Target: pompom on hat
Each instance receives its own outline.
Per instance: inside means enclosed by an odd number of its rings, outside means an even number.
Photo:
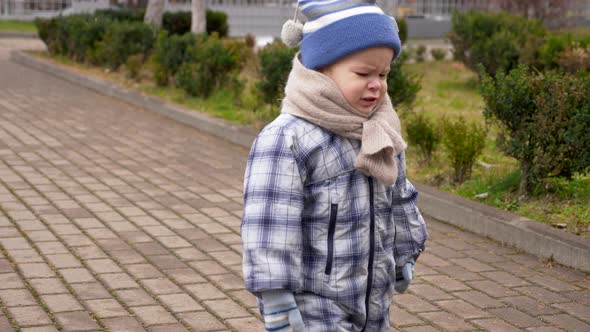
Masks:
[[[283,26],[281,37],[284,43],[291,47],[301,44],[300,59],[305,67],[316,70],[331,64],[348,55],[372,47],[384,46],[394,49],[394,60],[398,57],[401,51],[401,42],[399,38],[397,24],[394,18],[387,15],[375,4],[375,0],[299,0],[294,19],[286,22]],[[298,12],[303,19],[304,23],[297,21]]]

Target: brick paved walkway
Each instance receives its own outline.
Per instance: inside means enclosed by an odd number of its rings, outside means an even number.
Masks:
[[[7,61],[5,56],[7,44],[0,41],[0,331],[161,331],[260,331],[262,326],[257,313],[255,299],[242,287],[239,228],[240,224],[242,174],[247,150],[225,142],[164,118]],[[391,310],[395,331],[481,330],[498,331],[590,331],[590,276],[563,267],[550,267],[534,258],[441,223],[429,221],[431,239],[417,269],[418,277],[408,294],[397,296],[397,305]]]

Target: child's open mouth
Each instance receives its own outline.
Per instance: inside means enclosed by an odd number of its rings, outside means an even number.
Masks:
[[[361,98],[361,104],[364,106],[371,106],[376,103],[377,99],[376,97],[368,97],[364,98]]]

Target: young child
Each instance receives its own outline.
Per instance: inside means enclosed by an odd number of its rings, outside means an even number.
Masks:
[[[392,62],[400,54],[401,46],[395,21],[384,13],[370,0],[342,0],[312,1],[299,1],[299,9],[307,19],[302,28],[301,50],[295,58],[285,91],[281,114],[259,134],[251,149],[245,175],[245,202],[242,225],[243,271],[247,289],[257,296],[267,331],[389,331],[389,308],[394,287],[399,292],[406,291],[412,278],[412,267],[423,249],[427,237],[426,226],[416,206],[417,192],[406,178],[404,152],[406,144],[402,138],[399,121],[387,93],[387,76]],[[288,22],[284,29],[291,29],[284,38],[291,45],[299,43],[296,26],[302,23]]]

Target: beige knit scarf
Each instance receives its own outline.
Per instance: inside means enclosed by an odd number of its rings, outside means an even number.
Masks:
[[[344,137],[361,140],[361,148],[354,165],[359,170],[368,176],[373,176],[388,185],[394,184],[397,178],[397,167],[396,156],[408,147],[402,138],[399,120],[392,106],[389,96],[385,97],[370,114],[364,114],[354,109],[346,100],[335,82],[327,76],[319,72],[308,69],[301,64],[297,54],[293,62],[293,68],[289,75],[288,81],[285,89],[286,96],[282,104],[282,112],[297,116]]]

